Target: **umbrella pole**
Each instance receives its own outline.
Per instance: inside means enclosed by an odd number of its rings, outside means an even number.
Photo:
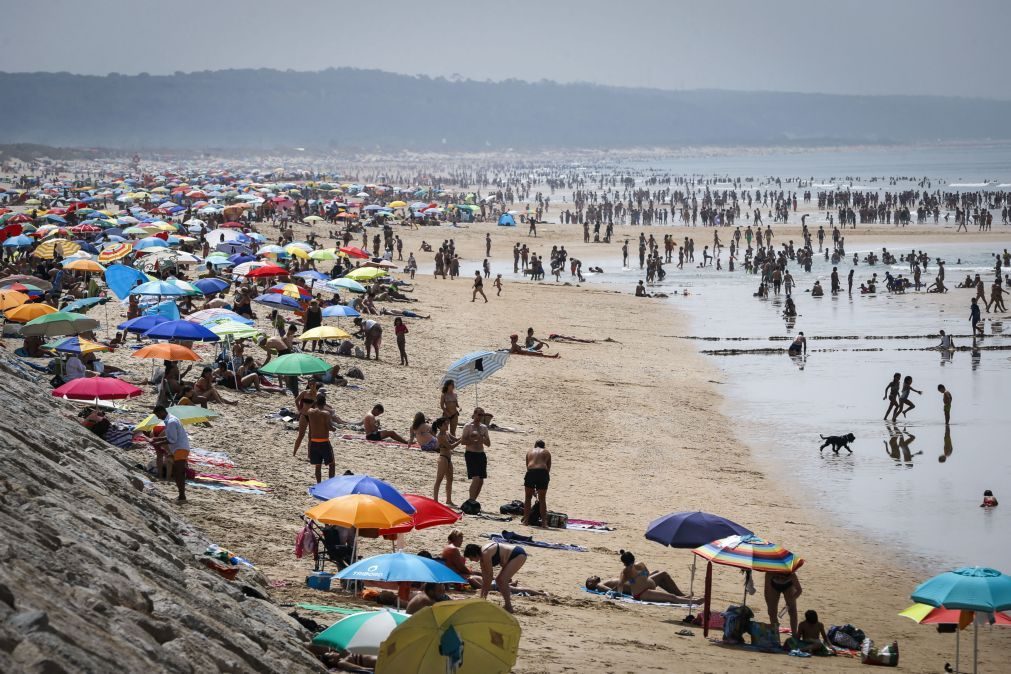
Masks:
[[[958,674],[959,670],[960,650],[960,633],[961,631],[958,624],[956,624],[956,661],[955,670],[956,674]]]
[[[693,563],[690,570],[690,591],[689,596],[694,599],[694,580],[696,573],[697,556],[693,554]]]
[[[973,674],[977,674],[978,668],[978,623],[974,614],[974,624],[973,665]]]

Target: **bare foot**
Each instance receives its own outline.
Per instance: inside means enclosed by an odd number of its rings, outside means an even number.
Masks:
[[[446,503],[447,506],[453,507],[457,507],[457,504],[449,500],[447,500]]]

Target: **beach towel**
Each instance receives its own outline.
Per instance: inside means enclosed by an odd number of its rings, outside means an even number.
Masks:
[[[485,534],[484,536],[498,543],[505,543],[517,545],[552,549],[568,551],[582,552],[586,552],[589,550],[581,546],[568,544],[556,543],[535,540],[529,537],[518,535],[512,532],[504,531],[500,534]]]
[[[659,606],[670,608],[677,608],[692,609],[692,604],[677,603],[657,602],[644,601],[636,599],[632,596],[627,594],[610,592],[598,590],[592,590],[585,587],[580,588],[585,592],[600,596],[604,596],[619,602],[642,605]]]
[[[228,486],[247,488],[253,488],[267,492],[271,491],[270,486],[263,482],[250,478],[239,476],[232,476],[210,473],[195,472],[193,479],[205,484],[218,484]]]
[[[409,447],[405,444],[390,440],[371,441],[366,439],[364,435],[346,434],[339,436],[338,438],[343,441],[364,442],[374,445],[404,449]],[[409,448],[413,450],[421,451],[420,445],[414,444]]]
[[[346,615],[352,615],[368,611],[371,609],[342,607],[336,606],[322,605],[303,603],[294,604],[295,608],[322,613],[330,613]]]
[[[566,528],[576,530],[585,531],[604,532],[613,531],[616,529],[607,525],[607,522],[599,521],[576,519],[568,518]]]

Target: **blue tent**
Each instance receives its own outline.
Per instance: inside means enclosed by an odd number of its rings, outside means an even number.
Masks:
[[[504,226],[515,227],[516,225],[515,219],[509,213],[505,213],[500,216],[498,223],[499,226]]]

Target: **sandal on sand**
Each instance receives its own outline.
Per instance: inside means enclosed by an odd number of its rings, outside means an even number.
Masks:
[[[690,630],[686,629],[682,629],[675,633],[676,635],[689,637],[693,637],[694,633]]]

